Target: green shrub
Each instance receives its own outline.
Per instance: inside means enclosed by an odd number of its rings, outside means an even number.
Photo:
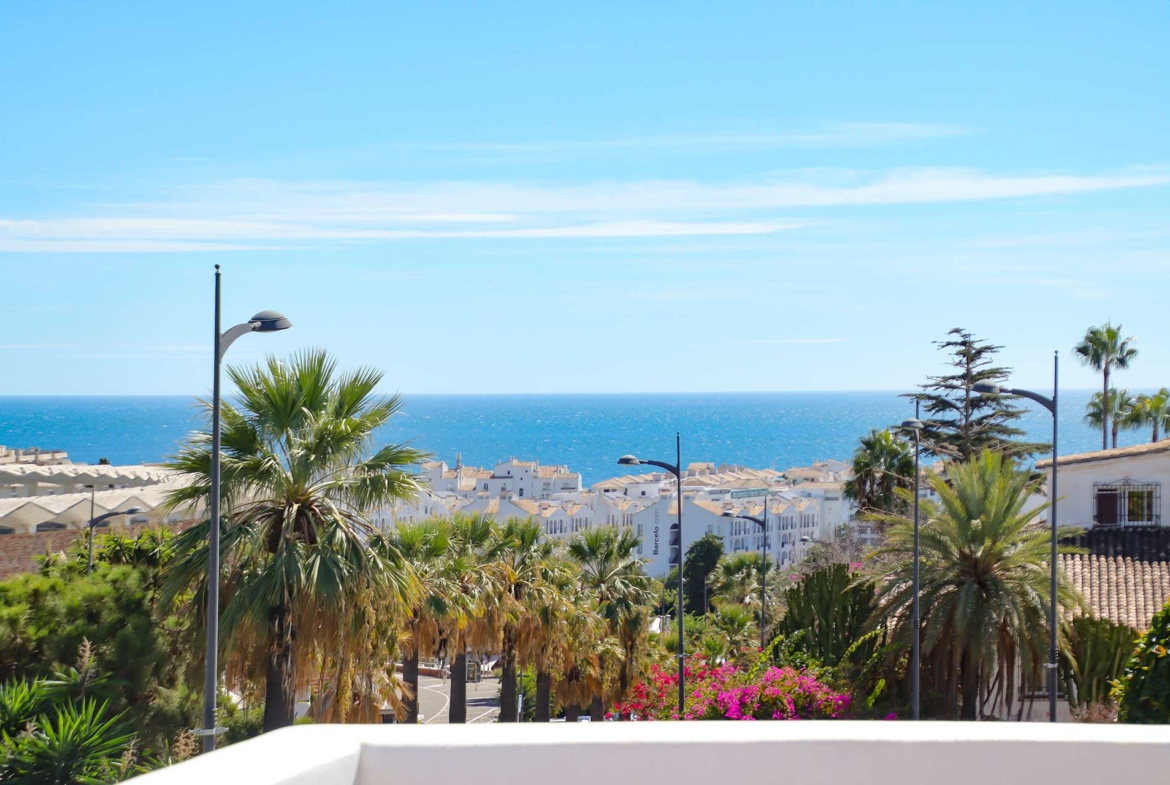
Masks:
[[[1138,634],[1129,626],[1116,624],[1110,620],[1082,616],[1075,618],[1070,626],[1069,650],[1061,655],[1060,671],[1072,708],[1077,709],[1109,701],[1112,684],[1120,678],[1133,651]]]
[[[1115,685],[1113,693],[1118,702],[1118,721],[1139,724],[1159,724],[1170,723],[1170,602],[1154,617],[1150,628],[1138,641],[1122,677]]]

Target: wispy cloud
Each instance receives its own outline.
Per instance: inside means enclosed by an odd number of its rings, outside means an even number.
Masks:
[[[744,339],[738,342],[742,344],[761,345],[810,345],[843,343],[848,341],[847,338],[814,337],[810,338],[770,338]]]
[[[0,350],[22,351],[31,350],[41,351],[64,350],[75,349],[79,348],[77,344],[54,343],[24,343],[22,344],[0,344]]]
[[[90,215],[62,218],[0,219],[0,252],[168,252],[252,250],[408,240],[581,239],[761,235],[802,227],[812,219],[779,218],[777,211],[1015,199],[1170,185],[1170,173],[1149,171],[1088,175],[996,175],[973,170],[931,168],[875,173],[824,170],[729,183],[649,180],[556,185],[484,182],[406,184],[238,180],[184,190],[165,202],[96,206]]]
[[[904,144],[976,133],[975,129],[946,124],[922,123],[838,122],[797,130],[770,132],[721,132],[697,134],[668,134],[599,139],[555,140],[531,140],[516,142],[468,141],[393,143],[381,147],[409,151],[489,155],[501,158],[551,157],[572,154],[629,150],[693,154],[710,154],[792,148],[860,148]]]

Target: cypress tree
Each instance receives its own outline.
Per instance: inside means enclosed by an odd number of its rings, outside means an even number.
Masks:
[[[947,340],[936,342],[936,346],[950,355],[946,363],[955,369],[953,373],[929,377],[919,392],[905,395],[921,404],[923,428],[921,434],[923,450],[944,459],[965,461],[985,449],[1024,459],[1049,449],[1049,445],[1023,441],[1024,432],[1014,424],[1026,411],[1013,405],[1014,399],[1004,396],[990,396],[972,392],[973,385],[980,382],[1005,383],[1012,369],[994,365],[995,355],[1002,347],[978,339],[966,330],[955,328],[949,331]]]

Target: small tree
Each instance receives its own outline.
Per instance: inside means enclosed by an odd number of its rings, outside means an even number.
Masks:
[[[1118,721],[1139,724],[1161,724],[1170,723],[1170,602],[1154,617],[1150,628],[1138,641],[1121,679],[1115,683],[1113,693],[1118,702]]]
[[[714,535],[707,533],[688,548],[685,559],[684,582],[684,613],[702,615],[710,609],[710,592],[705,592],[707,581],[723,554],[722,540]]]
[[[1013,456],[1026,457],[1049,450],[1049,445],[1021,441],[1024,432],[1013,424],[1024,414],[1024,410],[1013,406],[1010,398],[982,395],[973,391],[974,384],[983,382],[998,384],[1006,382],[1011,369],[994,365],[994,357],[1002,347],[977,339],[970,332],[957,328],[948,332],[948,339],[935,344],[949,354],[948,364],[955,369],[954,373],[929,377],[921,392],[905,396],[920,403],[925,413],[921,438],[925,451],[943,458],[966,461],[985,449]]]
[[[1115,623],[1107,619],[1079,616],[1070,625],[1068,650],[1061,655],[1060,670],[1072,708],[1086,710],[1095,704],[1109,703],[1111,686],[1123,673],[1127,662],[1134,648],[1137,632],[1129,626]]]

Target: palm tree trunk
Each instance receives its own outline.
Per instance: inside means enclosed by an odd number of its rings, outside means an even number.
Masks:
[[[1103,409],[1102,416],[1102,449],[1108,449],[1108,439],[1109,418],[1108,414],[1109,396],[1109,365],[1106,363],[1103,369],[1103,394],[1102,405]]]
[[[961,683],[962,702],[960,720],[976,720],[979,688],[978,668],[976,658],[968,646],[962,656],[960,677]]]
[[[404,702],[406,706],[407,712],[404,722],[410,724],[418,724],[419,701],[418,697],[419,683],[419,652],[417,646],[412,645],[408,656],[404,657],[403,668],[403,680],[409,686],[411,695],[404,695]]]
[[[462,724],[467,722],[466,693],[467,655],[464,651],[455,655],[452,660],[450,693],[449,724]]]
[[[591,721],[596,722],[600,722],[604,721],[605,708],[603,700],[600,695],[594,695],[591,700],[590,713]]]
[[[1153,426],[1152,439],[1152,443],[1157,442],[1159,435],[1159,424],[1157,419],[1154,419]]]
[[[536,673],[535,718],[535,722],[549,722],[551,718],[550,704],[551,698],[551,673],[547,671],[542,671]]]
[[[577,722],[581,717],[581,707],[575,703],[571,703],[565,707],[565,722]]]
[[[273,624],[265,673],[265,705],[263,721],[263,733],[293,725],[295,706],[295,679],[293,649],[293,635],[291,615],[284,607],[273,610]]]
[[[1117,447],[1117,440],[1118,438],[1119,424],[1115,415],[1111,430],[1112,436],[1112,446],[1115,450]]]
[[[505,630],[501,658],[501,686],[500,691],[501,701],[499,721],[505,723],[518,722],[517,687],[517,670],[515,640],[515,632],[510,625]]]

